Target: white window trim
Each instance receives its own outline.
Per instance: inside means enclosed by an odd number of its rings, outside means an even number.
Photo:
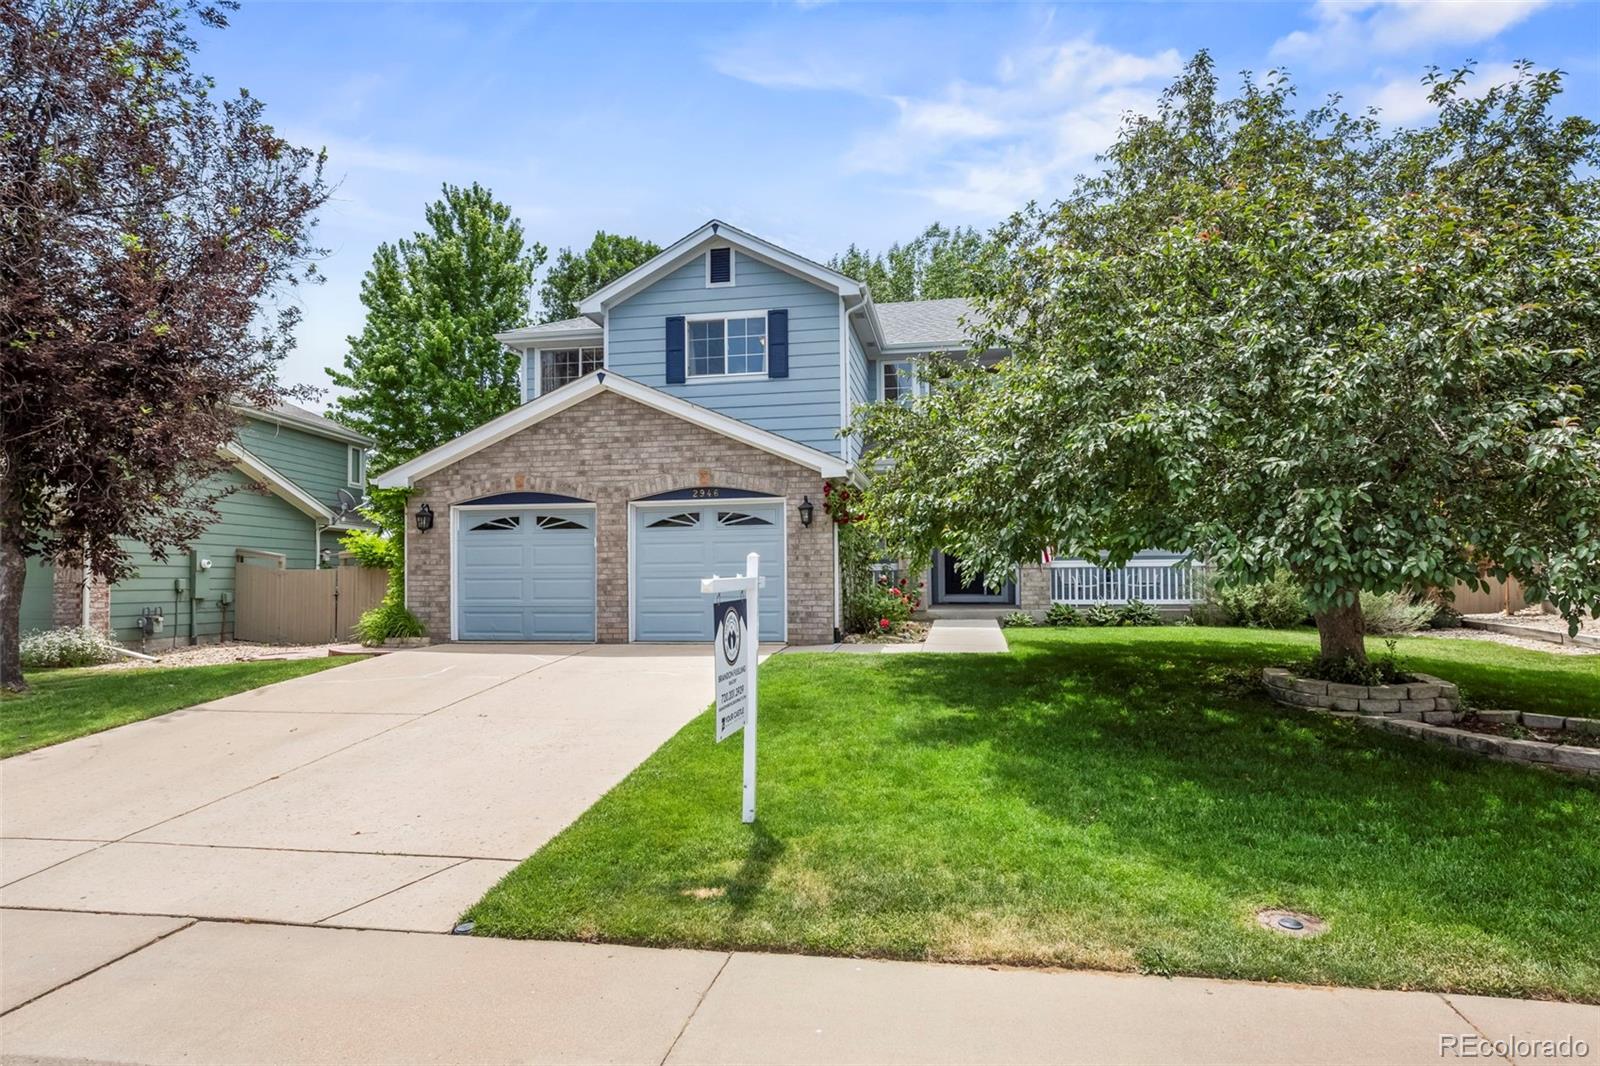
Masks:
[[[712,374],[696,374],[692,372],[693,361],[689,325],[694,322],[707,321],[722,321],[724,325],[725,365],[726,361],[727,322],[736,319],[760,318],[764,320],[763,341],[770,341],[770,324],[769,311],[765,309],[755,309],[747,311],[732,311],[684,315],[684,364],[686,384],[729,381],[767,379],[770,371],[770,342],[764,348],[764,367],[761,371],[751,372]]]
[[[359,445],[347,445],[347,486],[352,487],[362,487],[365,481],[366,469],[366,460],[365,449]],[[357,475],[352,479],[350,473],[353,467]]]
[[[717,245],[707,249],[704,255],[704,268],[705,284],[707,288],[714,288],[733,287],[736,282],[736,265],[737,253],[731,245]],[[710,264],[712,251],[722,249],[726,248],[729,254],[729,280],[725,282],[712,282],[711,277],[711,269]]]
[[[524,392],[524,402],[537,398],[542,395],[542,360],[545,353],[573,351],[579,352],[580,370],[582,365],[582,352],[599,349],[601,356],[600,371],[607,368],[605,344],[597,345],[591,342],[525,349],[524,372],[528,379]],[[578,380],[587,375],[580,375]]]
[[[876,395],[880,402],[886,401],[885,369],[889,364],[902,365],[906,368],[906,375],[908,379],[908,396],[913,397],[923,395],[920,376],[915,371],[914,361],[907,357],[876,359]]]

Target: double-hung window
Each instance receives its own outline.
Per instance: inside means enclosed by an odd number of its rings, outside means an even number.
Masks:
[[[587,375],[603,369],[603,347],[583,347],[570,349],[542,350],[537,351],[538,385],[536,395],[542,395]]]
[[[691,320],[687,323],[688,337],[688,376],[692,378],[723,376],[765,374],[767,370],[766,356],[767,324],[766,315],[734,316]]]

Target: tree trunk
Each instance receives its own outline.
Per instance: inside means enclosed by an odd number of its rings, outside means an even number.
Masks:
[[[1352,591],[1350,604],[1319,611],[1314,615],[1320,638],[1320,658],[1325,661],[1348,661],[1365,666],[1367,659],[1364,642],[1364,624],[1358,596]]]
[[[20,615],[27,568],[27,561],[14,525],[7,521],[0,531],[0,687],[8,691],[21,692],[27,689],[20,663]]]

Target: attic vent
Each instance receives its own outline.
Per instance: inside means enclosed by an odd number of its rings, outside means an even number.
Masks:
[[[723,247],[710,249],[708,253],[707,280],[709,285],[721,285],[732,284],[732,248]]]

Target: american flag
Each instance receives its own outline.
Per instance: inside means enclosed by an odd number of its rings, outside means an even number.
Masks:
[[[1046,547],[1041,550],[1041,564],[1047,566],[1051,564],[1053,557],[1053,548]]]

